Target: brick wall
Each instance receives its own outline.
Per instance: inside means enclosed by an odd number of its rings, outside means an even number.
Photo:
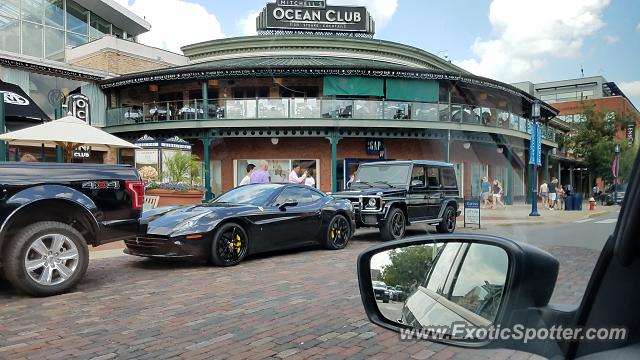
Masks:
[[[104,50],[87,57],[72,61],[72,64],[77,66],[120,74],[124,74],[157,69],[169,67],[168,64],[156,62],[149,59],[143,59],[111,50]]]
[[[220,141],[212,146],[211,153],[211,160],[221,160],[222,191],[226,191],[234,187],[234,160],[249,159],[319,159],[319,178],[322,191],[331,191],[331,147],[328,140],[317,138],[279,138],[278,145],[273,145],[269,138],[228,138]],[[464,149],[462,142],[453,142],[450,147],[450,162],[464,164],[464,184],[465,196],[469,196],[471,192],[471,164],[480,163],[489,165],[489,177],[495,177],[494,166],[507,166],[506,152],[501,154],[496,151],[497,146],[489,144],[474,144],[468,149]],[[410,139],[385,139],[385,145],[388,159],[401,160],[416,160],[420,159],[444,161],[444,146],[442,141]],[[340,141],[337,148],[337,159],[377,159],[377,156],[366,154],[366,138],[348,138]],[[198,142],[194,142],[193,153],[201,157],[203,153],[202,145]],[[519,165],[514,158],[513,167],[519,170]],[[501,179],[504,183],[507,179]]]

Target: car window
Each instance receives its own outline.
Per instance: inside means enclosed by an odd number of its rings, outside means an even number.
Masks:
[[[223,194],[212,202],[217,203],[244,204],[257,205],[265,205],[269,199],[273,196],[276,190],[282,187],[282,185],[274,184],[265,184],[263,185],[254,185],[239,187]]]
[[[477,244],[472,244],[467,251],[455,280],[450,296],[451,301],[491,321],[495,319],[502,294],[508,268],[508,260],[507,253],[502,249],[491,245]]]
[[[434,188],[440,187],[440,182],[439,171],[440,169],[436,167],[428,167],[427,178],[427,183],[429,187],[436,187]]]
[[[423,166],[415,165],[412,170],[411,181],[410,185],[412,186],[421,187],[425,186],[426,182],[426,176],[425,167]]]
[[[278,206],[282,204],[287,200],[292,199],[298,202],[298,204],[306,204],[314,202],[322,198],[322,195],[316,191],[302,187],[293,186],[295,187],[289,187],[283,190],[280,195],[279,194],[275,201],[275,206]]]
[[[457,186],[455,171],[451,168],[445,168],[441,169],[441,183],[443,187],[454,188]]]
[[[439,251],[439,255],[435,258],[435,264],[432,266],[423,286],[430,290],[442,295],[446,294],[447,292],[445,285],[450,274],[451,267],[462,245],[459,243],[445,244]]]

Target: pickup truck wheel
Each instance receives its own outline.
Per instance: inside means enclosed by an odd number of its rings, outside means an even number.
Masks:
[[[439,233],[453,233],[456,227],[456,212],[455,208],[451,206],[447,206],[443,214],[442,221],[435,227]]]
[[[3,261],[6,278],[17,288],[24,292],[34,296],[49,296],[64,293],[73,287],[82,279],[86,272],[88,264],[88,246],[83,236],[75,229],[64,223],[48,221],[34,223],[25,227],[6,245],[6,251]]]
[[[351,227],[347,219],[342,215],[335,215],[331,220],[328,227],[327,231],[325,247],[331,250],[337,250],[345,248],[347,244],[351,237]]]
[[[396,207],[395,207],[390,210],[384,223],[381,227],[381,233],[383,241],[397,240],[403,237],[405,233],[406,225],[406,219],[404,214],[402,210]]]
[[[248,247],[248,236],[244,229],[239,225],[235,223],[225,223],[216,232],[212,241],[211,262],[215,265],[225,267],[237,265],[239,263],[243,260],[247,253]]]

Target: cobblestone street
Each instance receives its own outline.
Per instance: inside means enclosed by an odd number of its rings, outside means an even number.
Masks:
[[[400,341],[398,334],[380,328],[368,322],[360,299],[356,276],[356,260],[359,253],[376,242],[365,237],[356,237],[344,251],[312,250],[254,257],[233,268],[220,268],[184,262],[159,261],[123,256],[92,260],[87,276],[74,293],[43,299],[25,297],[17,293],[5,282],[0,282],[0,357],[9,359],[120,358],[162,359],[179,356],[186,359],[305,358],[450,359],[525,359],[538,357],[509,350],[466,350],[427,342]],[[562,247],[549,248],[562,262],[558,285],[554,300],[566,303],[581,296],[598,253],[591,250]]]

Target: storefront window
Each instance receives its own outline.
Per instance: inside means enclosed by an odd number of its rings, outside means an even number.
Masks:
[[[22,20],[25,21],[36,22],[34,23],[42,24],[43,18],[43,0],[22,0],[21,5]]]
[[[35,57],[43,57],[43,27],[44,26],[27,22],[22,22],[22,54]]]
[[[287,160],[267,160],[269,167],[268,171],[271,183],[288,183],[288,178],[292,168],[293,164],[300,164],[301,168],[301,176],[306,170],[314,178],[316,185],[315,187],[319,187],[319,174],[318,169],[319,160],[299,159],[289,159]],[[252,164],[258,167],[261,160],[255,159],[251,160],[236,160],[236,177],[235,182],[236,186],[240,183],[246,174],[246,168],[248,164]]]
[[[0,3],[0,15],[6,16],[11,18],[18,19],[20,14],[20,0],[2,0]],[[3,26],[3,31],[5,31]]]
[[[73,1],[67,0],[67,31],[71,31],[77,33],[85,35],[87,34],[87,29],[88,11],[84,8]]]
[[[63,61],[64,59],[64,31],[54,28],[49,27],[45,27],[45,57],[50,60]]]
[[[471,196],[479,196],[481,191],[482,178],[488,174],[488,165],[477,163],[471,163]]]
[[[54,104],[55,102],[52,95],[58,90],[66,96],[73,91],[77,91],[81,86],[86,84],[86,82],[40,74],[34,73],[29,73],[30,87],[30,96],[34,101],[46,114],[52,118],[54,118]]]
[[[63,0],[45,0],[45,25],[58,27],[59,28],[64,28],[64,9]]]
[[[67,45],[73,47],[79,46],[84,44],[88,42],[87,36],[71,33],[67,33]]]
[[[8,18],[0,16],[0,26],[2,30],[0,32],[0,50],[9,52],[20,53],[20,24],[19,20],[15,19]]]

